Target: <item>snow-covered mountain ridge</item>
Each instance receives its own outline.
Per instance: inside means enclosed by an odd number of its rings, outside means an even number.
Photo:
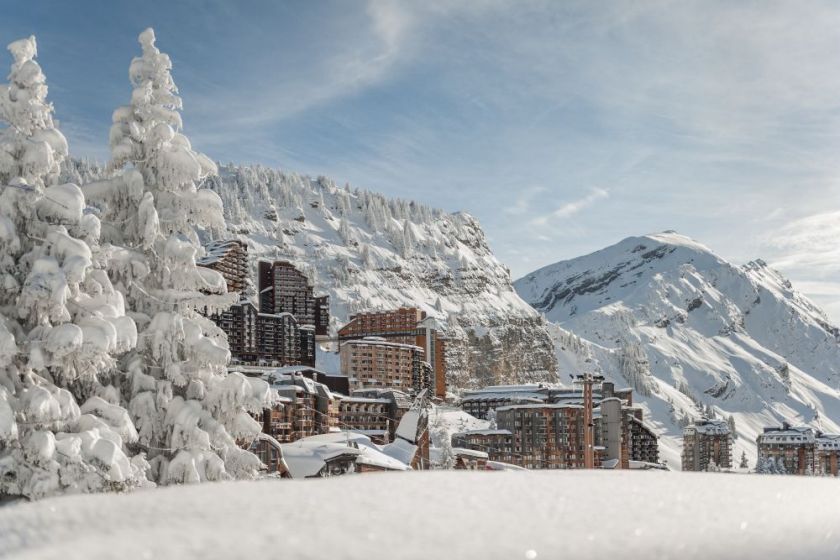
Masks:
[[[826,431],[837,431],[840,418],[840,337],[823,312],[792,287],[791,283],[759,259],[741,267],[730,264],[704,246],[682,235],[669,232],[627,239],[595,253],[544,267],[515,282],[517,292],[553,323],[561,376],[574,367],[599,371],[616,381],[634,386],[663,436],[662,454],[673,465],[678,459],[681,426],[710,408],[720,417],[734,416],[738,436],[734,458],[737,462],[742,450],[754,458],[754,439],[762,427],[783,421],[819,424]]]
[[[513,291],[509,270],[495,258],[476,219],[465,213],[447,213],[413,202],[388,198],[364,190],[340,188],[326,178],[313,179],[267,168],[223,165],[219,174],[205,183],[222,197],[230,235],[247,241],[253,264],[257,258],[288,259],[308,273],[318,290],[330,294],[334,329],[356,312],[415,305],[441,320],[451,338],[448,349],[450,387],[465,387],[501,382],[554,380],[556,365],[552,342],[541,317]]]

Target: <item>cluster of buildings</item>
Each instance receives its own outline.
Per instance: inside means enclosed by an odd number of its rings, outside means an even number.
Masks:
[[[261,376],[270,386],[273,393],[272,405],[254,416],[262,425],[262,435],[254,442],[246,442],[270,470],[294,477],[326,476],[346,473],[388,470],[423,469],[430,466],[427,424],[421,422],[416,403],[405,393],[390,389],[363,389],[342,394],[329,387],[347,388],[345,377],[329,375],[306,366],[288,366],[262,371]]]
[[[840,434],[827,434],[808,426],[793,427],[787,424],[777,427],[767,428],[757,437],[757,471],[780,474],[838,476],[838,459],[840,455]]]
[[[316,295],[312,284],[306,275],[289,261],[257,261],[256,301],[244,297],[226,311],[209,316],[228,336],[233,365],[267,367],[304,366],[316,368],[316,341],[335,342],[330,336],[330,304],[328,295]],[[349,390],[393,388],[413,395],[425,389],[435,397],[444,398],[446,394],[445,337],[438,323],[419,309],[411,307],[362,313],[352,316],[347,324],[339,329],[337,338],[341,373],[349,379]],[[244,293],[250,285],[247,245],[239,240],[215,241],[206,246],[206,256],[199,260],[198,265],[216,270],[224,276],[230,292]]]
[[[476,417],[491,420],[492,429],[466,431],[452,435],[452,447],[486,452],[489,460],[531,469],[569,469],[597,467],[623,469],[634,468],[660,468],[658,461],[658,439],[653,430],[645,424],[641,407],[633,406],[632,389],[616,389],[612,383],[602,381],[591,387],[591,394],[587,396],[585,388],[579,385],[572,388],[557,388],[541,384],[508,386],[492,386],[464,393],[461,403],[463,410]],[[591,445],[593,465],[587,465],[586,456]],[[587,442],[587,429],[591,429],[592,444]]]
[[[247,245],[235,239],[211,242],[197,264],[221,272],[230,292],[257,293],[253,300],[245,297],[226,311],[209,317],[227,333],[233,366],[247,374],[265,377],[276,393],[275,405],[256,416],[263,426],[263,434],[253,447],[267,465],[280,472],[283,454],[278,446],[297,444],[289,453],[327,457],[317,474],[389,469],[409,465],[421,469],[429,466],[428,433],[414,421],[400,436],[400,426],[417,395],[446,399],[446,339],[437,321],[416,307],[357,313],[331,337],[329,295],[317,295],[308,276],[288,261],[258,261],[256,286],[251,282]],[[465,431],[451,436],[456,468],[514,468],[545,469],[604,468],[659,468],[657,435],[645,422],[642,407],[634,406],[632,389],[616,389],[612,383],[590,380],[567,389],[541,384],[491,386],[462,393],[461,408],[474,417],[491,420],[490,429]],[[840,435],[786,425],[767,428],[758,436],[756,471],[789,474],[839,475]],[[731,425],[724,420],[703,418],[683,429],[682,471],[731,470],[733,438]],[[317,341],[338,344],[339,375],[316,370]],[[380,453],[387,447],[399,460]]]
[[[341,381],[335,383],[328,378],[340,378],[340,376],[330,376],[312,368],[292,366],[274,369],[263,374],[262,378],[268,382],[277,395],[274,407],[265,410],[256,418],[263,423],[263,431],[283,443],[290,443],[306,437],[344,430],[366,435],[374,442],[383,444],[394,440],[397,426],[412,404],[410,397],[401,391],[390,389],[365,389],[341,393],[329,387],[341,387]]]
[[[329,322],[329,296],[315,296],[313,288],[307,277],[288,262],[280,261],[270,263],[260,261],[258,265],[258,305],[245,297],[225,311],[209,317],[227,333],[233,363],[266,366],[307,365],[315,367],[316,337],[319,333],[326,335]],[[217,241],[208,246],[206,256],[198,261],[199,265],[216,270],[222,274],[228,286],[228,291],[243,294],[246,287],[250,285],[247,246],[238,240]]]
[[[838,476],[838,463],[840,459],[840,434],[828,434],[808,426],[792,426],[785,424],[778,427],[766,427],[756,440],[757,456],[755,471],[760,473],[826,476]],[[723,420],[703,418],[683,429],[682,471],[724,470],[733,468],[732,456],[733,436],[729,423]]]

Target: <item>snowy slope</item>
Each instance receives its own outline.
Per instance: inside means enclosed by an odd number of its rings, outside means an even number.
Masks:
[[[458,388],[490,383],[553,379],[556,371],[552,343],[540,316],[513,291],[508,269],[496,260],[476,219],[465,213],[450,214],[408,201],[387,198],[371,192],[337,187],[324,177],[315,180],[262,167],[240,167],[229,165],[220,169],[220,175],[209,180],[206,185],[222,196],[230,235],[247,240],[252,257],[289,260],[305,270],[315,283],[317,290],[331,294],[332,328],[342,325],[352,313],[410,305],[420,307],[443,322],[450,337],[450,384]]]
[[[0,556],[21,559],[171,558],[180,560],[225,558],[366,559],[376,558],[423,559],[679,558],[683,560],[836,558],[840,547],[838,501],[840,490],[835,480],[813,478],[653,472],[483,472],[441,471],[377,474],[304,481],[271,481],[190,485],[124,495],[97,495],[66,497],[0,508]]]
[[[711,406],[720,417],[734,416],[738,436],[733,459],[737,461],[743,451],[754,462],[754,439],[762,427],[786,420],[792,423],[813,423],[828,431],[837,431],[840,418],[840,335],[813,303],[792,288],[789,282],[759,260],[740,267],[728,263],[701,244],[672,232],[627,239],[593,254],[547,266],[515,282],[518,293],[555,325],[551,330],[557,345],[560,377],[578,368],[600,371],[618,383],[633,386],[650,411],[652,422],[663,435],[660,450],[671,466],[678,466],[681,426]]]

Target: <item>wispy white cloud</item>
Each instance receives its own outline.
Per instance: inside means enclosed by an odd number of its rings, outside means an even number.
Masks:
[[[833,211],[808,216],[791,222],[768,236],[768,245],[778,251],[778,255],[774,258],[773,265],[782,270],[796,270],[802,272],[807,270],[810,276],[816,279],[825,278],[834,278],[836,286],[840,287],[840,211]]]
[[[533,204],[535,199],[541,194],[547,191],[546,187],[538,186],[529,188],[519,189],[519,193],[511,205],[504,208],[502,212],[514,216],[520,216],[534,211]]]
[[[538,216],[530,220],[530,224],[534,226],[543,226],[556,220],[560,220],[569,218],[589,207],[593,206],[597,202],[604,199],[609,198],[609,191],[601,188],[592,188],[588,194],[578,199],[564,203],[549,213]]]

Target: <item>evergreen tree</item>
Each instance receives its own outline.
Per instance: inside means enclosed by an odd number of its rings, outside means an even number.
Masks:
[[[487,413],[486,418],[489,423],[489,429],[493,430],[497,429],[497,415],[495,409],[490,409]]]
[[[11,43],[8,48],[14,59],[7,85],[0,86],[0,154],[0,376],[0,493],[37,498],[64,491],[85,492],[106,489],[124,489],[145,484],[148,465],[143,455],[129,452],[139,437],[126,411],[119,406],[119,388],[111,384],[116,372],[116,357],[135,346],[138,335],[133,321],[125,316],[124,300],[100,266],[99,219],[86,212],[85,198],[76,184],[56,184],[62,162],[68,154],[67,142],[52,120],[53,106],[47,102],[46,78],[35,58],[38,50],[34,36]]]
[[[222,202],[218,195],[197,185],[204,178],[217,172],[213,161],[193,150],[182,130],[180,111],[183,105],[171,75],[171,60],[155,46],[154,30],[148,29],[139,35],[143,55],[132,59],[129,74],[133,89],[130,104],[114,111],[110,139],[112,154],[111,168],[120,173],[111,180],[90,186],[87,190],[100,202],[103,217],[113,225],[112,241],[123,246],[114,250],[109,263],[113,277],[120,283],[142,331],[136,351],[123,360],[128,408],[139,434],[139,444],[150,453],[153,478],[161,483],[202,481],[254,476],[260,464],[256,457],[236,445],[249,442],[261,429],[247,412],[261,410],[269,396],[266,383],[225,371],[230,356],[225,334],[200,313],[221,311],[234,302],[237,294],[227,294],[224,280],[218,272],[196,266],[196,258],[201,252],[197,234],[200,229],[214,235],[224,227]]]
[[[731,434],[733,439],[737,439],[737,434],[734,416],[733,415],[729,415],[727,419]]]
[[[749,464],[745,451],[742,451],[742,454],[740,460],[739,468],[745,469],[749,469]]]

